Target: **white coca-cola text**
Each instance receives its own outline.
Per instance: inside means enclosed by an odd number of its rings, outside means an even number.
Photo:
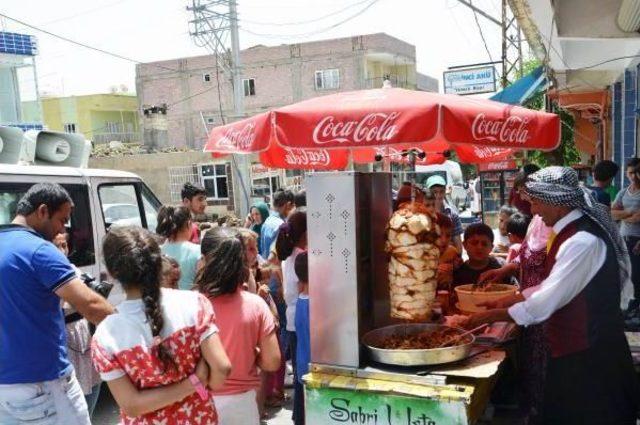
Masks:
[[[304,149],[288,148],[284,158],[286,163],[290,165],[313,166],[327,166],[330,162],[329,152],[324,149]]]
[[[313,140],[315,144],[322,145],[332,143],[344,143],[349,142],[358,143],[387,142],[393,138],[398,132],[398,128],[394,123],[400,114],[399,112],[384,113],[380,112],[368,114],[359,120],[347,121],[337,121],[334,116],[328,116],[319,121],[313,132]]]
[[[483,159],[497,156],[503,154],[506,150],[502,148],[491,147],[483,146],[478,146],[473,146],[475,155],[479,158]]]
[[[479,113],[475,118],[472,124],[472,136],[475,141],[488,141],[499,142],[505,144],[525,144],[529,138],[529,130],[527,126],[529,122],[529,118],[523,118],[515,116],[511,116],[505,120],[491,120],[486,118],[485,114]]]
[[[218,141],[217,143],[218,147],[236,148],[240,150],[249,150],[255,139],[255,123],[249,123],[240,129],[232,128],[228,129]]]

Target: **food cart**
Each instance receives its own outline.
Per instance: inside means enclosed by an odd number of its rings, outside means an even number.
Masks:
[[[391,308],[389,255],[385,252],[386,228],[392,213],[392,179],[389,173],[317,172],[306,177],[310,292],[311,372],[304,377],[306,418],[309,425],[348,423],[357,424],[473,424],[483,412],[505,355],[504,351],[493,349],[491,343],[482,344],[470,337],[456,345],[430,349],[390,350],[391,359],[385,360],[364,338],[398,324],[400,332],[413,332],[416,324],[405,325],[390,316]],[[412,167],[418,157],[426,162],[452,148],[461,161],[469,163],[495,162],[510,158],[514,149],[554,149],[560,142],[560,121],[556,115],[485,100],[391,88],[339,93],[310,99],[212,129],[204,151],[220,154],[259,153],[260,161],[268,167],[322,170],[344,170],[349,163],[371,163],[382,155],[393,155],[392,150],[411,157]]]
[[[391,214],[391,175],[387,173],[315,173],[307,177],[308,240],[310,283],[311,364],[309,374],[304,378],[306,419],[308,424],[471,424],[478,419],[486,406],[500,366],[506,357],[504,351],[491,349],[488,344],[473,344],[462,361],[449,364],[409,366],[387,365],[375,361],[363,342],[363,337],[371,331],[402,322],[390,317],[388,258],[384,250],[385,230]]]

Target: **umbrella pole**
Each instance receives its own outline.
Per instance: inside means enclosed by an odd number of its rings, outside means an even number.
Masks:
[[[411,175],[410,179],[411,187],[411,203],[414,203],[415,199],[415,191],[416,175],[415,171],[416,161],[416,152],[412,149],[408,151],[408,156],[409,162]]]

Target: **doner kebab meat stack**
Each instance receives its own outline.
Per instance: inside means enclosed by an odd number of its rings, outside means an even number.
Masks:
[[[436,275],[438,266],[439,252],[436,243],[440,230],[434,219],[428,212],[423,204],[412,202],[402,204],[398,210],[392,215],[388,225],[387,234],[386,250],[390,254],[389,271],[389,278],[391,313],[391,317],[415,321],[422,321],[430,319],[432,306],[436,297],[437,282]]]

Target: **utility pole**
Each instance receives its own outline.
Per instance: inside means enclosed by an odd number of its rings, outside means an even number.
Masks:
[[[505,87],[522,76],[523,70],[522,43],[522,35],[516,18],[513,14],[508,4],[508,0],[502,0],[502,21],[501,25],[502,33],[502,86]]]
[[[502,43],[502,51],[501,58],[502,64],[501,83],[503,88],[522,76],[523,69],[522,46],[522,38],[520,29],[516,18],[513,14],[507,0],[501,0],[501,19],[499,20],[494,17],[489,13],[472,4],[470,0],[459,0],[457,1],[466,6],[489,21],[501,27]]]
[[[191,5],[186,9],[193,12],[194,19],[189,22],[191,26],[190,34],[198,46],[207,48],[214,55],[216,66],[216,72],[222,71],[229,78],[233,90],[234,120],[244,119],[244,97],[239,42],[237,8],[236,0],[191,0]],[[235,208],[241,219],[248,214],[250,192],[249,161],[247,155],[232,155],[232,169],[234,173],[234,200]],[[221,117],[223,124],[227,121],[222,112],[222,105],[220,105]],[[217,79],[216,84],[221,83]]]
[[[236,0],[229,0],[230,24],[231,35],[232,69],[232,75],[234,99],[234,111],[237,119],[242,119],[244,116],[244,90],[242,77],[238,28],[238,21],[236,5]],[[247,155],[234,155],[234,163],[239,184],[241,191],[240,195],[234,198],[240,202],[236,205],[242,220],[249,212],[249,195],[251,184],[249,173],[249,161]]]

